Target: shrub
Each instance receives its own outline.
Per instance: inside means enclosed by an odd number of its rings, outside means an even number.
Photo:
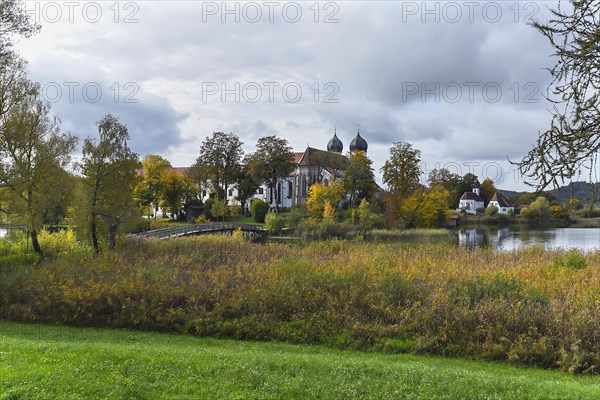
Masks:
[[[238,227],[238,228],[233,231],[231,236],[233,240],[238,242],[246,240],[245,239],[244,233],[241,228]]]
[[[147,218],[142,218],[140,217],[131,222],[130,224],[124,227],[125,232],[128,233],[138,233],[147,231],[151,229],[151,219]]]
[[[51,233],[46,230],[42,230],[38,235],[39,244],[42,249],[44,256],[56,257],[57,256],[64,253],[70,254],[83,248],[82,247],[77,240],[75,233],[71,228],[67,230],[60,230],[55,233]]]
[[[211,221],[203,214],[199,216],[194,220],[194,223],[198,224],[203,223],[207,223]]]
[[[251,204],[249,208],[251,214],[253,218],[256,223],[264,223],[266,215],[269,210],[269,205],[264,201],[260,199],[255,199]]]
[[[320,221],[311,219],[302,222],[296,229],[296,234],[304,240],[316,240],[339,239],[345,239],[350,237],[353,230],[352,226],[343,224],[330,219],[325,219]]]
[[[490,205],[492,206],[488,206],[485,210],[485,214],[490,217],[493,217],[497,215],[499,211],[498,207],[494,205]]]
[[[286,227],[288,228],[295,229],[302,221],[302,220],[307,218],[308,216],[306,209],[306,207],[301,207],[297,206],[292,208],[286,217]]]
[[[283,218],[276,213],[272,212],[268,212],[265,218],[265,225],[264,227],[267,231],[271,235],[279,233],[283,229],[285,222]]]
[[[561,206],[557,205],[554,205],[550,206],[550,213],[552,218],[557,219],[563,219],[568,218],[568,213]]]
[[[555,257],[554,261],[554,265],[558,267],[566,267],[576,269],[581,269],[585,268],[586,264],[585,256],[580,251],[575,249],[571,249],[564,255],[559,255]]]

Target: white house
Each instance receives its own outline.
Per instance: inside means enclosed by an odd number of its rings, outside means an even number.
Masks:
[[[469,214],[476,214],[478,208],[484,208],[484,200],[480,196],[480,184],[477,180],[472,188],[472,192],[465,192],[461,197],[459,201],[459,205],[457,211],[463,211]]]
[[[500,193],[496,192],[493,196],[488,205],[488,207],[491,206],[496,206],[498,209],[499,214],[504,214],[504,215],[508,214],[509,210],[512,210],[514,213],[514,207],[510,201]]]

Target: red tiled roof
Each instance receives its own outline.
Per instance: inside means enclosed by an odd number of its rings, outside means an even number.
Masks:
[[[294,163],[299,164],[301,160],[304,155],[304,152],[297,152],[295,153],[294,154]]]
[[[477,202],[484,202],[482,198],[480,196],[473,192],[466,192],[461,196],[460,200],[473,200]]]
[[[508,208],[513,207],[513,206],[509,200],[500,193],[496,192],[493,196],[490,201],[497,201],[500,207]]]

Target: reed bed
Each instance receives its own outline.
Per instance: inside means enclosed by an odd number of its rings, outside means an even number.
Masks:
[[[499,252],[489,249],[469,250],[442,243],[434,243],[397,246],[389,243],[338,241],[316,242],[302,246],[291,244],[253,244],[234,237],[197,237],[166,241],[150,240],[128,240],[117,253],[108,253],[95,257],[64,256],[51,260],[0,266],[0,316],[10,320],[179,332],[206,336],[305,343],[393,352],[427,353],[476,357],[588,373],[599,373],[600,362],[600,253],[549,251],[536,247],[510,252]]]

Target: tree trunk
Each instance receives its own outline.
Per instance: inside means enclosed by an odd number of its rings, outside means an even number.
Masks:
[[[110,250],[114,252],[116,249],[116,235],[118,227],[118,225],[116,224],[111,224],[110,228],[109,229],[109,242]]]
[[[94,251],[97,255],[99,252],[99,247],[97,234],[96,215],[92,212],[92,217],[90,225],[91,234],[92,238],[92,242],[94,250]]]
[[[42,255],[42,251],[38,240],[37,230],[32,228],[31,233],[32,245],[34,250],[37,254]]]

